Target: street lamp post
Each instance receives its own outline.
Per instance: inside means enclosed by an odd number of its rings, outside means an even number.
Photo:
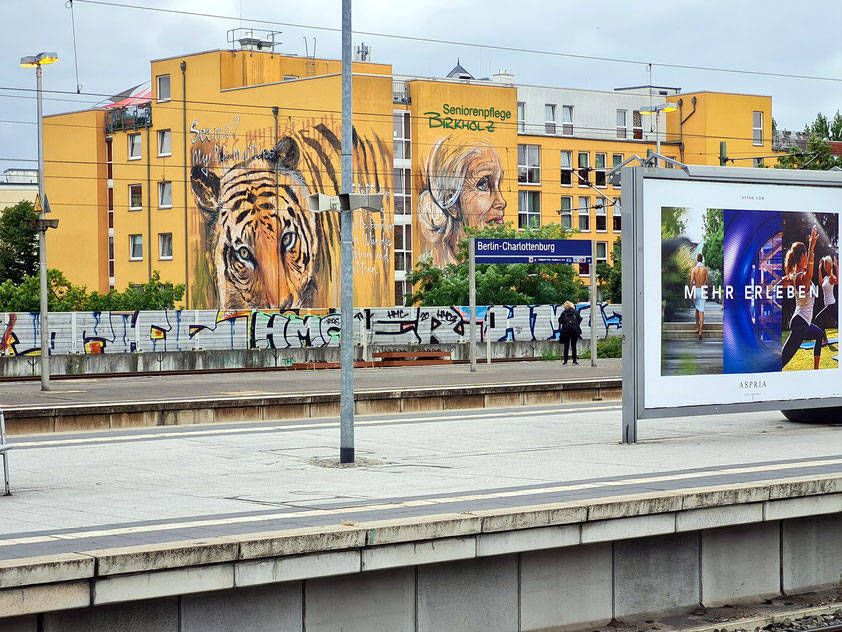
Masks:
[[[660,155],[661,147],[660,130],[659,132],[660,122],[660,116],[661,112],[671,112],[677,110],[677,106],[673,103],[666,102],[658,104],[645,106],[641,107],[639,111],[643,114],[655,114],[656,120],[656,154]],[[659,166],[658,158],[656,155],[655,166]]]
[[[39,216],[39,269],[40,291],[40,341],[41,391],[50,391],[48,312],[47,285],[46,240],[46,232],[48,225],[45,218],[46,209],[44,180],[45,180],[43,138],[42,74],[42,66],[58,62],[58,53],[50,52],[42,52],[34,56],[21,57],[20,66],[26,68],[35,68],[37,80],[37,124],[38,146],[38,193],[41,204],[41,210]]]

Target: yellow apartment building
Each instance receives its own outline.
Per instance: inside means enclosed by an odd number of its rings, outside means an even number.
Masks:
[[[192,309],[327,308],[339,305],[339,228],[336,213],[309,213],[306,200],[309,193],[340,193],[341,63],[335,60],[280,54],[262,49],[260,40],[245,38],[241,46],[151,61],[150,82],[90,110],[50,116],[44,120],[46,188],[60,229],[48,232],[48,266],[60,268],[71,281],[101,291],[144,282],[157,269],[165,281],[187,284],[186,306]],[[408,290],[405,274],[427,255],[440,267],[454,260],[456,245],[467,227],[507,221],[519,226],[560,222],[578,238],[597,241],[597,260],[610,260],[612,245],[621,233],[620,187],[608,183],[607,170],[633,156],[646,156],[661,135],[662,154],[691,164],[719,164],[720,141],[726,141],[729,158],[742,159],[771,154],[771,98],[703,92],[682,95],[676,88],[647,87],[600,92],[515,84],[514,77],[503,70],[492,78],[475,79],[459,64],[444,78],[424,78],[395,75],[390,65],[359,60],[353,64],[354,190],[386,194],[383,213],[357,212],[354,223],[355,305],[386,306],[401,304]],[[657,130],[654,117],[640,112],[646,105],[675,101],[678,110],[663,115]]]

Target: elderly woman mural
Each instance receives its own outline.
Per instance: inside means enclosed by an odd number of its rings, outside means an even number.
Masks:
[[[439,139],[428,154],[424,169],[421,192],[418,204],[418,213],[422,239],[422,250],[426,249],[432,258],[435,266],[442,267],[456,261],[456,252],[459,241],[465,237],[464,226],[485,226],[491,224],[502,224],[506,205],[500,189],[503,176],[503,168],[497,151],[489,141],[469,140],[463,143],[452,136]]]

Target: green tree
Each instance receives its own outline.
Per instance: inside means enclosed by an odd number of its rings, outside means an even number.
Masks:
[[[545,264],[479,264],[476,269],[477,304],[486,305],[554,304],[569,300],[575,302],[586,297],[588,292],[571,265]],[[429,259],[422,259],[407,278],[416,288],[414,293],[407,298],[406,305],[465,305],[469,304],[468,251],[468,239],[463,239],[459,246],[457,254],[458,262],[439,269],[432,265]],[[530,239],[563,239],[570,236],[558,223],[519,230],[508,224],[502,226],[487,226],[481,229],[467,229],[468,235],[487,238]]]
[[[811,123],[805,126],[805,133],[812,137],[815,136],[821,140],[830,141],[842,141],[842,114],[837,110],[833,118],[830,120],[820,112],[817,115],[816,119]]]
[[[703,218],[704,240],[702,253],[705,264],[709,271],[711,284],[715,286],[721,286],[724,278],[724,211],[720,209],[707,209]]]
[[[831,153],[830,146],[827,141],[814,135],[809,138],[806,150],[796,147],[791,148],[789,153],[779,158],[776,168],[816,170],[827,170],[835,166],[842,166],[842,161]]]
[[[684,298],[684,287],[686,283],[693,263],[689,249],[685,244],[674,247],[672,251],[665,253],[662,263],[662,299],[664,303],[664,317],[666,321],[672,320],[678,308],[686,302]],[[663,241],[675,240],[683,236],[686,230],[686,224],[685,217],[687,209],[682,207],[662,207],[661,212],[662,223],[661,230]]]
[[[21,283],[27,275],[38,275],[39,261],[37,240],[39,231],[28,226],[28,221],[39,219],[33,208],[33,204],[27,201],[22,201],[15,205],[5,208],[0,215],[0,279]]]
[[[174,309],[176,303],[184,298],[185,284],[174,285],[161,282],[159,271],[154,271],[151,279],[137,288],[129,287],[123,293],[112,290],[105,294],[95,292],[88,294],[85,286],[73,285],[59,270],[51,269],[47,273],[48,285],[48,308],[50,312],[85,311],[130,311],[141,310]],[[40,287],[38,276],[26,276],[20,284],[7,279],[0,286],[0,311],[9,312],[34,312],[39,310]]]
[[[612,251],[612,264],[602,262],[597,265],[596,274],[601,287],[604,299],[612,303],[622,303],[622,255],[621,240],[618,238],[614,243]]]

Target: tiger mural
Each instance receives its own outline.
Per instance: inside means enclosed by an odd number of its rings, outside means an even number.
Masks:
[[[312,213],[307,208],[307,198],[311,193],[339,194],[341,187],[341,141],[327,125],[318,125],[287,134],[272,148],[225,169],[218,175],[213,169],[197,165],[191,169],[191,185],[197,205],[206,223],[205,241],[218,309],[283,309],[339,306],[339,274],[340,218],[337,212]],[[355,212],[355,225],[363,225],[362,236],[354,239],[355,257],[365,257],[376,265],[366,268],[374,277],[371,281],[380,297],[372,300],[389,302],[391,250],[391,225],[383,219],[391,216],[391,201],[388,193],[384,198],[384,215]],[[391,187],[391,148],[374,133],[372,139],[358,138],[355,129],[353,139],[355,181],[359,189],[387,192]]]

